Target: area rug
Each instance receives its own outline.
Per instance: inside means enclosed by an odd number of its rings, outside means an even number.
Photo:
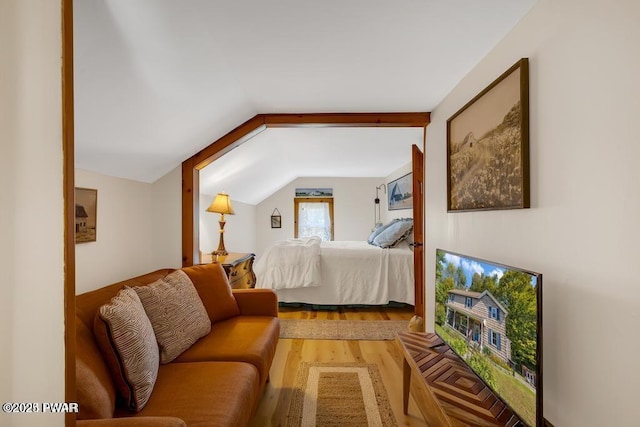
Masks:
[[[280,333],[280,338],[302,339],[335,340],[393,340],[397,332],[408,330],[408,320],[320,320],[298,319],[280,319],[281,332]]]
[[[348,427],[363,426],[392,427],[397,425],[388,397],[378,369],[375,364],[353,363],[340,364],[330,363],[311,363],[303,362],[300,366],[294,387],[291,404],[287,420],[287,427]]]

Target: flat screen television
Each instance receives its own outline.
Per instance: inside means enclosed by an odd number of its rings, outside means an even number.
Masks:
[[[435,330],[437,334],[521,420],[520,426],[542,427],[544,423],[542,412],[542,274],[443,250],[436,249],[436,295]]]

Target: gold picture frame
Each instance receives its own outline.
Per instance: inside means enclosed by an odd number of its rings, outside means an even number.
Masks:
[[[522,58],[452,116],[447,122],[447,212],[530,208],[529,157],[529,93],[528,58]]]

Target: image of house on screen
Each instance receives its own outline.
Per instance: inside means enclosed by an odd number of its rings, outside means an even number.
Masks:
[[[511,357],[511,347],[510,342],[506,335],[506,319],[508,312],[488,290],[481,293],[456,289],[448,291],[448,299],[446,305],[446,323],[470,342],[475,343],[481,348],[487,348],[496,356],[509,364]]]

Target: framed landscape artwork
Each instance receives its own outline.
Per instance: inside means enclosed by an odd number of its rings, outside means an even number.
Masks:
[[[528,58],[522,58],[450,118],[447,123],[447,207],[449,212],[461,211],[530,208],[529,181],[529,143]]]
[[[412,172],[389,183],[387,187],[388,191],[388,210],[412,209],[413,203]]]
[[[96,242],[97,208],[97,189],[80,188],[76,187],[75,190],[75,239],[76,243]]]
[[[295,197],[333,197],[333,188],[295,188]]]

